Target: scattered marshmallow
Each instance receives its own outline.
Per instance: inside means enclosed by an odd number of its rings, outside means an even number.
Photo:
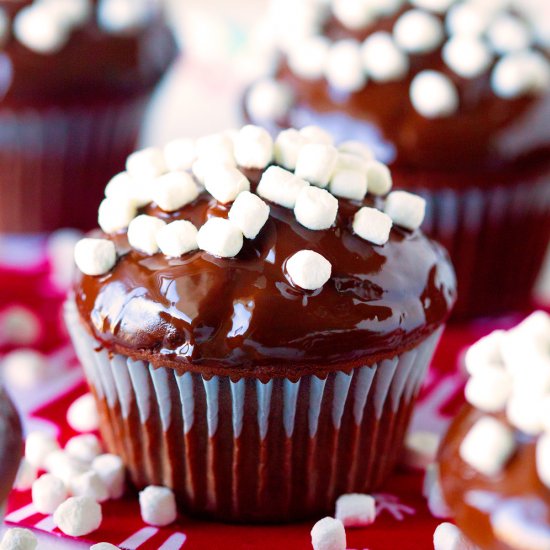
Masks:
[[[164,221],[156,217],[143,214],[133,219],[129,225],[127,235],[129,244],[135,249],[146,254],[151,255],[156,254],[159,250],[156,237],[158,232],[167,224]]]
[[[339,144],[338,150],[343,153],[347,153],[355,155],[367,161],[374,160],[374,154],[372,150],[366,145],[359,141],[353,140],[349,140]]]
[[[334,146],[321,144],[312,143],[306,144],[300,149],[296,164],[295,175],[307,181],[312,184],[322,188],[327,186],[335,168],[338,157],[338,151]]]
[[[296,201],[298,195],[303,188],[309,185],[306,181],[298,177],[293,173],[276,166],[270,166],[262,175],[257,188],[258,195],[267,200],[288,208],[294,208]]]
[[[318,126],[314,125],[308,125],[299,130],[300,135],[304,138],[307,142],[312,143],[328,145],[334,145],[334,140],[331,134],[322,128]]]
[[[105,239],[87,238],[83,238],[75,244],[74,253],[74,261],[81,272],[90,276],[98,276],[106,274],[115,266],[117,259],[116,249],[114,244],[111,240]]]
[[[331,43],[327,38],[318,35],[309,37],[298,43],[295,47],[291,48],[288,54],[288,64],[293,73],[302,78],[309,80],[316,80],[323,76],[326,65]]]
[[[380,31],[372,34],[365,40],[362,46],[362,58],[364,68],[371,79],[377,82],[389,82],[399,80],[405,76],[409,69],[409,60],[402,50],[398,48],[390,33]]]
[[[296,129],[290,128],[279,133],[275,141],[274,148],[274,159],[277,164],[288,170],[295,170],[299,154],[302,148],[307,142],[306,138],[299,132]]]
[[[98,224],[105,233],[109,234],[114,233],[127,228],[130,222],[134,219],[137,214],[137,206],[135,200],[131,197],[116,196],[104,199],[100,204],[98,214]]]
[[[476,370],[474,375],[469,378],[465,388],[465,396],[467,401],[475,407],[485,412],[497,412],[503,410],[512,392],[513,383],[512,378],[509,373],[500,366],[488,365]]]
[[[160,527],[169,525],[175,521],[177,517],[176,501],[173,493],[169,488],[157,486],[150,486],[139,493],[139,501],[142,520],[147,524]]]
[[[140,180],[152,180],[160,176],[166,172],[166,165],[163,152],[160,148],[154,147],[150,147],[135,152],[129,155],[126,162],[126,170],[133,179]]]
[[[236,136],[234,145],[235,151],[235,158],[238,165],[245,168],[252,168],[263,169],[272,161],[273,155],[273,140],[267,131],[259,126],[247,125],[242,128]]]
[[[340,520],[329,517],[325,517],[317,522],[313,527],[311,531],[311,539],[313,550],[346,550],[346,535],[344,525]]]
[[[175,211],[190,203],[196,199],[199,193],[197,186],[189,173],[181,171],[174,171],[158,177],[154,183],[151,195],[152,200],[164,211],[169,212]]]
[[[453,523],[446,522],[439,525],[436,529],[433,536],[434,550],[475,550],[475,547],[464,537],[462,533]]]
[[[24,457],[20,462],[15,482],[14,483],[14,488],[19,491],[25,491],[30,489],[37,478],[38,472],[37,468],[30,463],[27,458]]]
[[[426,70],[417,74],[414,78],[411,83],[409,92],[411,101],[416,111],[427,118],[436,118],[449,116],[458,110],[459,99],[456,87],[452,81],[446,76],[439,72],[430,70]]]
[[[151,9],[150,4],[141,0],[99,0],[97,9],[98,24],[103,31],[113,34],[122,34],[145,26],[151,20]]]
[[[109,498],[109,493],[105,484],[97,472],[93,471],[88,471],[74,477],[70,481],[70,491],[73,496],[87,496],[92,498],[96,501],[100,503],[107,501]]]
[[[64,533],[69,536],[78,537],[87,535],[95,531],[100,527],[102,520],[102,513],[101,506],[93,498],[86,496],[78,496],[69,498],[58,507],[53,516],[54,524]]]
[[[47,457],[52,453],[61,449],[55,437],[46,433],[36,431],[28,434],[25,443],[25,457],[29,464],[38,469],[45,469],[46,461]]]
[[[162,227],[156,234],[157,245],[162,253],[169,257],[177,258],[185,254],[198,248],[197,239],[198,230],[191,222],[184,220],[177,220]]]
[[[374,195],[379,196],[387,194],[391,189],[393,184],[390,170],[387,166],[375,160],[372,160],[367,163],[366,168],[367,183],[369,192]]]
[[[5,379],[14,387],[21,389],[28,389],[34,387],[46,378],[49,368],[49,364],[47,358],[41,353],[31,349],[18,349],[6,355],[2,361],[1,366]]]
[[[435,462],[440,443],[440,437],[435,433],[427,431],[412,431],[407,434],[404,447],[403,460],[404,464],[409,467],[420,470],[426,470],[429,465]]]
[[[527,434],[535,436],[539,434],[543,429],[543,425],[540,413],[540,398],[533,392],[514,392],[508,400],[506,404],[506,415],[509,422],[515,427]]]
[[[120,550],[119,547],[113,545],[109,543],[103,542],[90,546],[90,550]]]
[[[209,219],[199,230],[197,236],[197,242],[200,249],[218,257],[227,258],[236,256],[242,248],[243,244],[243,234],[239,228],[226,219],[215,217]]]
[[[269,217],[270,208],[260,197],[248,191],[243,191],[238,196],[232,206],[228,214],[229,220],[240,229],[245,237],[249,239],[254,239],[266,223]]]
[[[209,164],[221,164],[231,166],[235,166],[234,142],[227,132],[221,132],[209,135],[197,139],[196,143],[197,159],[204,160]]]
[[[331,263],[321,255],[311,250],[301,250],[296,253],[286,261],[286,270],[292,282],[299,287],[308,290],[316,290],[322,288],[326,282],[330,279],[332,268]]]
[[[250,190],[250,183],[246,176],[236,168],[221,165],[217,165],[212,167],[206,172],[204,180],[204,185],[207,191],[218,201],[225,204],[234,201],[241,192]]]
[[[523,50],[527,48],[531,45],[532,37],[531,31],[527,24],[520,19],[508,13],[501,13],[491,22],[487,30],[487,38],[494,51],[500,54]]]
[[[464,78],[474,78],[482,74],[489,69],[493,61],[493,56],[491,52],[484,42],[480,38],[473,36],[465,36],[459,35],[450,39],[444,46],[442,50],[442,56],[447,66],[457,74]]]
[[[47,13],[46,8],[42,8],[37,5],[29,5],[18,12],[13,21],[13,32],[16,39],[24,46],[36,53],[43,54],[53,54],[59,51],[65,46],[69,39],[69,29],[62,19],[52,14]]]
[[[488,14],[472,2],[462,2],[452,6],[447,13],[445,21],[447,32],[451,35],[459,35],[480,36],[486,31],[489,21]]]
[[[35,507],[38,512],[44,514],[53,514],[58,507],[68,498],[68,493],[64,482],[59,478],[51,474],[44,474],[32,484],[32,500]]]
[[[13,528],[6,531],[0,543],[0,550],[36,550],[38,543],[37,537],[30,530],[21,528]]]
[[[395,41],[399,47],[408,52],[416,54],[423,54],[433,51],[442,43],[444,34],[442,25],[439,19],[434,15],[419,9],[412,9],[402,14],[396,22],[393,29],[393,33]]]
[[[362,527],[367,526],[373,523],[376,517],[375,499],[371,495],[363,494],[346,494],[340,496],[336,502],[335,519],[341,521],[344,527]]]
[[[505,338],[507,333],[502,330],[496,330],[479,340],[467,349],[464,359],[466,370],[470,375],[474,375],[480,370],[488,366],[495,366],[497,367],[502,365],[501,347],[502,343]]]
[[[163,150],[164,156],[164,161],[166,168],[170,171],[182,171],[191,169],[193,163],[196,159],[196,151],[195,140],[188,138],[182,138],[171,141],[165,145]]]
[[[89,465],[71,456],[66,452],[59,450],[49,454],[46,460],[45,467],[48,472],[63,481],[68,488],[70,484],[73,478],[84,473],[89,469]]]
[[[92,463],[92,468],[99,476],[107,488],[110,499],[118,499],[124,494],[125,488],[125,467],[120,457],[112,454],[104,454],[95,458]]]
[[[102,445],[98,438],[93,434],[83,434],[72,437],[65,446],[65,452],[71,456],[81,461],[91,463],[95,458],[101,454],[102,450]]]
[[[336,196],[353,200],[363,200],[367,192],[367,178],[366,173],[360,171],[347,169],[339,169],[337,168],[333,174],[329,186],[329,191]]]
[[[368,2],[362,2],[355,0],[332,0],[332,9],[335,16],[346,28],[353,30],[358,30],[363,28],[374,21],[376,17],[376,12],[373,8],[372,4]]]
[[[313,230],[319,230],[328,229],[334,224],[338,210],[338,201],[332,194],[325,190],[310,186],[302,188],[297,197],[294,211],[296,218],[303,226]]]
[[[492,417],[488,416],[478,420],[470,430],[460,445],[459,454],[463,461],[482,474],[488,476],[493,476],[498,474],[511,456],[515,449],[514,435],[512,431],[499,421]]]
[[[550,488],[550,434],[548,433],[539,438],[537,442],[536,453],[536,465],[539,478],[546,487]]]
[[[393,223],[400,226],[413,231],[420,227],[424,219],[426,202],[423,198],[417,195],[409,193],[405,191],[393,191],[387,197],[384,211],[392,219]]]
[[[76,399],[70,406],[67,412],[67,421],[70,427],[74,430],[81,433],[89,432],[97,430],[99,427],[99,416],[94,398],[91,393],[88,393]]]
[[[353,222],[353,229],[355,233],[363,239],[377,245],[384,245],[389,239],[392,223],[392,219],[386,214],[374,208],[368,207],[363,207],[354,215]]]
[[[246,97],[246,107],[248,112],[254,120],[261,121],[267,121],[280,120],[286,116],[293,101],[293,95],[291,90],[286,84],[278,82],[271,78],[265,78],[253,84],[250,89]]]
[[[330,85],[337,89],[349,92],[354,92],[360,90],[367,83],[367,78],[363,66],[360,44],[356,41],[351,39],[346,39],[334,43],[329,52],[325,68],[325,76]]]

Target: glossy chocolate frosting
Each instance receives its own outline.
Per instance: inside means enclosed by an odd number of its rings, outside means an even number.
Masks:
[[[11,402],[0,385],[0,508],[2,507],[12,487],[23,451],[23,443],[21,426],[19,418]]]
[[[146,92],[157,83],[175,57],[176,53],[175,41],[160,12],[156,14],[149,26],[120,34],[109,34],[98,27],[95,11],[86,24],[73,30],[67,43],[56,53],[36,53],[19,42],[12,34],[7,43],[0,47],[0,106],[65,104],[91,98],[114,97]],[[0,6],[12,17],[22,8],[32,3],[28,0],[0,0]]]
[[[534,536],[547,542],[544,548],[550,547],[550,489],[544,486],[537,475],[536,464],[536,438],[515,430],[517,449],[501,474],[491,478],[485,476],[477,472],[459,457],[459,447],[470,429],[485,413],[466,405],[452,424],[440,447],[439,459],[441,484],[445,501],[449,506],[456,522],[470,540],[484,550],[517,550],[534,547],[527,541]],[[498,520],[506,522],[507,530],[514,532],[516,537],[522,544],[506,541],[494,531],[493,524]],[[506,423],[506,416],[502,413],[498,418]]]
[[[80,275],[75,288],[77,308],[92,333],[107,349],[174,368],[217,374],[289,376],[368,364],[410,348],[426,337],[444,322],[455,299],[455,276],[445,251],[418,231],[410,232],[393,227],[388,244],[376,247],[353,234],[351,224],[359,203],[341,199],[336,225],[325,231],[308,230],[297,222],[292,210],[273,204],[268,222],[254,240],[248,240],[236,258],[220,259],[200,250],[176,259],[169,259],[161,254],[147,256],[129,249],[125,233],[114,237],[120,258],[112,272],[100,277]],[[295,288],[285,276],[285,261],[300,249],[312,249],[326,257],[333,265],[332,278],[321,289],[311,292]],[[166,214],[150,204],[145,211],[167,220],[188,219],[199,227],[211,216],[226,217],[229,207],[221,205],[205,192],[192,203],[172,214]],[[261,172],[245,171],[255,187]],[[368,197],[364,204],[373,204]]]

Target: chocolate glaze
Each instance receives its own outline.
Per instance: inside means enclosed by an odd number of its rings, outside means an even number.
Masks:
[[[484,413],[467,405],[452,424],[440,447],[439,460],[441,485],[444,497],[452,512],[457,524],[470,539],[484,550],[519,550],[519,546],[511,546],[496,535],[492,527],[492,519],[499,514],[506,514],[507,522],[510,529],[515,528],[521,540],[526,541],[528,533],[536,532],[545,533],[546,539],[550,545],[550,490],[541,483],[536,470],[536,438],[515,431],[517,450],[500,475],[490,478],[480,474],[463,461],[459,455],[459,447],[469,430]],[[505,415],[501,414],[498,419],[506,423]]]
[[[0,386],[0,509],[3,505],[12,487],[23,451],[23,442],[21,426],[19,418],[12,404],[4,390]]]
[[[166,366],[212,374],[297,376],[317,371],[320,365],[327,370],[348,369],[361,364],[369,364],[412,347],[431,333],[444,322],[455,299],[455,276],[445,251],[418,231],[410,232],[395,227],[386,246],[373,246],[352,233],[351,221],[360,204],[342,199],[334,228],[324,231],[311,231],[300,225],[291,210],[272,204],[269,221],[254,240],[247,240],[236,259],[219,259],[199,250],[177,259],[169,259],[161,254],[147,256],[129,249],[125,234],[116,235],[115,241],[121,258],[109,274],[99,277],[80,275],[75,288],[77,307],[92,333],[107,349]],[[333,276],[322,289],[311,292],[295,288],[284,275],[284,263],[291,255],[304,248],[315,250],[326,257],[333,265]],[[203,192],[195,202],[172,214],[167,214],[150,205],[145,211],[168,220],[187,219],[199,227],[211,216],[226,216],[229,208],[218,204],[210,195]],[[248,171],[254,187],[260,173]],[[368,197],[364,204],[373,204]]]

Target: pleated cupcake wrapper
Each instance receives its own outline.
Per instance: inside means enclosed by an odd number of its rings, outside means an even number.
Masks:
[[[39,232],[66,226],[90,228],[96,225],[97,207],[102,197],[105,185],[114,174],[124,169],[126,158],[134,149],[148,97],[142,94],[115,101],[105,101],[64,108],[51,107],[40,110],[27,109],[21,110],[0,109],[0,194],[2,201],[0,208],[0,232]]]
[[[265,522],[295,520],[332,512],[335,499],[342,493],[370,491],[381,484],[394,465],[401,447],[414,402],[442,330],[438,330],[412,350],[374,365],[329,374],[324,378],[304,376],[295,382],[287,379],[273,379],[266,383],[253,379],[232,380],[228,377],[214,376],[208,379],[194,373],[178,374],[171,368],[155,368],[150,364],[100,349],[81,322],[72,301],[66,304],[66,321],[100,412],[102,434],[109,450],[123,457],[133,482],[138,487],[154,484],[173,487],[183,509],[194,514],[234,521]]]

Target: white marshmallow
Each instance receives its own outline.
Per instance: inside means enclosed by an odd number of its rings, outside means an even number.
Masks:
[[[227,258],[236,256],[242,248],[243,244],[243,234],[239,228],[226,219],[215,217],[209,219],[199,230],[197,236],[197,242],[200,249],[218,257]]]
[[[36,550],[38,543],[37,537],[30,530],[21,528],[13,528],[6,531],[0,543],[0,550]]]
[[[455,85],[448,77],[441,73],[436,71],[427,70],[419,73],[415,76],[411,83],[409,93],[411,102],[417,112],[427,118],[437,118],[449,116],[458,110],[459,102],[458,92]]]
[[[466,352],[464,359],[467,372],[472,376],[487,366],[502,366],[501,346],[503,340],[506,336],[506,332],[502,330],[496,330],[474,343]]]
[[[105,484],[97,472],[93,471],[88,471],[72,478],[70,482],[70,491],[73,496],[87,496],[92,498],[96,501],[101,503],[107,501],[109,498],[109,493]]]
[[[157,486],[150,486],[139,493],[139,501],[142,520],[147,524],[161,527],[169,525],[175,521],[177,517],[176,501],[173,493],[169,488]]]
[[[94,431],[99,428],[99,416],[94,398],[92,394],[88,393],[76,399],[70,406],[67,412],[67,421],[70,427],[74,430],[81,433]]]
[[[162,253],[169,257],[177,258],[185,254],[198,248],[197,239],[198,230],[191,222],[184,220],[177,220],[166,225],[159,230],[156,235],[157,244]]]
[[[498,474],[511,456],[515,449],[514,435],[512,431],[499,421],[492,417],[489,416],[479,419],[470,430],[462,442],[459,449],[459,453],[462,460],[479,472],[487,476],[493,476]]]
[[[337,89],[347,92],[354,92],[360,90],[366,84],[367,80],[363,67],[360,44],[356,41],[351,39],[346,39],[334,43],[330,49],[326,63],[325,72],[325,76],[330,85]]]
[[[106,274],[115,266],[117,259],[116,249],[113,242],[106,239],[84,238],[77,243],[74,249],[74,259],[77,266],[83,274],[94,276],[98,276]]]
[[[309,143],[312,143],[328,145],[334,145],[334,140],[331,134],[322,128],[318,126],[314,125],[309,125],[304,127],[299,130],[300,135]]]
[[[47,458],[45,466],[47,471],[51,474],[60,479],[65,483],[66,487],[70,487],[71,480],[85,472],[90,468],[87,464],[71,456],[67,453],[60,450],[49,454]]]
[[[57,477],[51,474],[44,474],[32,484],[32,500],[35,507],[38,512],[44,514],[53,514],[60,504],[62,504],[68,497],[67,489],[64,482]]]
[[[299,132],[296,129],[290,128],[279,133],[275,141],[274,148],[274,159],[277,164],[288,170],[295,170],[297,161],[301,149],[307,142],[306,138]]]
[[[311,250],[301,250],[286,260],[286,270],[291,281],[299,287],[308,290],[316,290],[322,288],[326,282],[330,279],[332,268],[331,263],[321,255]]]
[[[468,381],[465,388],[465,396],[467,401],[475,407],[485,412],[497,412],[504,409],[512,391],[513,383],[512,378],[509,373],[499,366],[487,365],[478,369],[475,373]]]
[[[54,524],[64,533],[69,536],[78,537],[87,535],[95,531],[100,527],[102,520],[102,513],[101,506],[93,498],[86,496],[70,497],[58,507],[53,516]]]
[[[475,547],[465,538],[460,530],[452,523],[445,522],[439,525],[436,529],[433,536],[434,550],[475,550]]]
[[[548,433],[540,437],[537,442],[536,453],[536,464],[538,476],[543,484],[550,489],[550,434]]]
[[[393,191],[387,197],[384,212],[390,216],[394,224],[410,230],[415,230],[420,227],[424,219],[425,211],[425,200],[420,196],[404,191]]]
[[[46,8],[36,5],[30,5],[20,10],[15,17],[13,21],[13,33],[16,39],[24,46],[36,53],[43,54],[53,54],[61,50],[69,40],[70,30],[63,19],[56,17],[54,13],[50,13]]]
[[[169,142],[165,145],[163,150],[164,154],[164,160],[166,167],[169,171],[181,171],[191,169],[193,163],[196,159],[196,151],[195,140],[190,138],[181,138]]]
[[[404,447],[403,462],[408,467],[421,470],[426,470],[429,465],[435,462],[440,443],[440,437],[435,433],[427,431],[412,431],[407,434]]]
[[[113,545],[109,543],[101,542],[90,547],[90,550],[120,550],[119,547]]]
[[[439,479],[439,469],[437,463],[432,463],[427,466],[423,484],[423,495],[426,499],[428,508],[433,517],[443,519],[451,517],[452,515],[444,499]]]
[[[377,245],[384,245],[389,239],[392,223],[391,217],[375,208],[367,207],[363,207],[354,215],[353,222],[353,229],[355,233],[363,239]]]
[[[78,26],[82,25],[88,21],[92,13],[92,8],[90,0],[39,0],[38,3],[57,17],[61,18],[70,26]]]
[[[338,151],[334,146],[321,144],[305,144],[300,150],[296,164],[295,175],[319,187],[323,188],[327,186],[334,171],[338,157]]]
[[[354,170],[344,169],[336,169],[332,176],[329,186],[329,191],[336,196],[353,200],[363,200],[367,192],[367,178],[366,173]]]
[[[291,48],[288,54],[288,64],[293,73],[302,78],[309,80],[315,80],[323,77],[327,61],[331,42],[326,37],[316,35],[308,38],[298,43],[295,47]]]
[[[126,170],[133,179],[140,180],[152,180],[166,172],[166,166],[163,152],[160,148],[154,147],[149,147],[132,153],[127,159],[126,164]]]
[[[35,343],[40,336],[42,329],[40,320],[31,310],[24,306],[17,305],[13,305],[4,309],[0,315],[0,340],[3,344],[7,343],[13,345],[30,345]],[[73,262],[71,255],[71,263]]]
[[[28,434],[25,443],[25,457],[32,466],[38,469],[45,469],[46,459],[52,453],[61,449],[55,437],[46,433],[34,431]]]
[[[366,168],[367,184],[369,193],[378,196],[386,195],[391,189],[393,184],[391,173],[388,167],[382,163],[374,160],[367,162]]]
[[[332,195],[328,191],[314,187],[308,186],[302,189],[297,197],[294,211],[296,218],[303,226],[313,230],[321,230],[330,228],[334,223],[338,210],[338,200]]]
[[[190,203],[196,199],[199,193],[197,186],[191,176],[187,172],[179,171],[174,171],[158,177],[154,183],[151,195],[152,200],[164,211],[169,212],[175,211]]]
[[[270,166],[263,174],[257,187],[258,196],[287,208],[294,208],[296,201],[298,195],[303,188],[309,185],[306,181],[298,177],[294,174],[277,166]]]
[[[542,398],[538,404],[540,425],[545,432],[550,433],[550,394],[547,394]]]
[[[95,458],[92,463],[92,468],[99,476],[107,488],[110,499],[118,499],[124,494],[125,488],[125,467],[120,457],[110,454],[104,454]]]
[[[110,180],[105,189],[105,197],[111,199],[126,202],[138,208],[146,205],[152,201],[151,194],[153,189],[150,180],[135,180],[128,172],[124,171],[116,175]]]
[[[206,173],[204,179],[204,185],[207,191],[219,202],[226,204],[234,201],[241,192],[250,190],[250,183],[246,176],[236,168],[225,166],[216,165],[211,167]]]
[[[20,462],[15,482],[14,483],[14,488],[19,491],[25,491],[31,489],[32,485],[37,478],[38,471],[36,467],[30,464],[27,458],[24,457]]]
[[[410,0],[410,3],[417,8],[423,9],[434,12],[439,13],[445,13],[451,6],[456,0]]]
[[[245,99],[247,110],[253,120],[260,121],[268,121],[279,120],[285,117],[293,101],[293,94],[290,88],[286,84],[278,82],[271,78],[265,78],[255,83],[251,86]]]
[[[474,78],[482,74],[488,70],[493,60],[493,57],[489,49],[482,40],[475,36],[457,35],[449,40],[444,46],[442,50],[442,56],[447,66],[457,74],[464,78]]]
[[[128,226],[128,231],[127,235],[129,244],[135,249],[143,253],[150,255],[156,254],[159,250],[156,237],[158,232],[167,224],[164,221],[156,217],[142,214],[133,219]]]
[[[450,35],[461,34],[459,35],[480,36],[486,31],[489,20],[488,13],[482,9],[476,4],[472,2],[461,2],[451,7],[447,13],[445,21],[447,31]]]
[[[102,445],[98,438],[92,434],[84,434],[75,436],[70,439],[65,446],[65,452],[71,456],[81,461],[91,463],[95,458],[101,454],[102,450]]]
[[[242,191],[233,204],[228,215],[229,220],[240,229],[245,237],[249,239],[254,239],[266,223],[269,217],[270,208],[260,197],[248,191]]]
[[[346,550],[346,535],[344,525],[340,520],[329,517],[325,517],[317,522],[313,527],[311,531],[311,539],[313,550]]]
[[[401,15],[394,25],[393,32],[395,41],[399,47],[408,52],[416,54],[423,54],[433,51],[442,43],[444,35],[443,27],[439,19],[435,16],[422,10],[415,9],[407,11]]]
[[[215,164],[221,164],[233,166],[235,165],[234,143],[229,134],[225,132],[220,132],[199,138],[196,142],[196,146],[197,158],[201,160],[206,160],[210,165]]]
[[[513,426],[527,434],[532,435],[538,435],[543,429],[543,425],[540,413],[540,405],[541,401],[540,397],[535,394],[524,392],[513,392],[506,406],[506,415],[508,420]]]
[[[2,361],[1,364],[5,379],[15,388],[26,389],[35,387],[48,376],[49,364],[47,358],[42,354],[31,349],[18,349],[6,355]]]
[[[376,18],[376,12],[373,8],[371,3],[355,0],[332,0],[332,9],[335,16],[344,26],[352,30],[358,30],[363,28],[374,21]]]
[[[235,158],[237,163],[240,167],[263,169],[272,161],[273,155],[273,140],[267,131],[259,126],[247,125],[242,128],[236,136],[234,145],[235,149]]]
[[[108,234],[117,232],[128,227],[129,223],[134,219],[137,214],[137,205],[134,199],[130,197],[115,196],[103,200],[100,204],[98,214],[98,223],[102,230]]]
[[[144,26],[151,20],[151,4],[142,0],[99,0],[97,10],[98,24],[103,31],[113,34],[122,34]]]
[[[339,152],[352,154],[357,156],[361,158],[365,161],[374,160],[374,153],[368,146],[363,143],[359,141],[353,140],[349,140],[339,144],[338,149]]]
[[[373,523],[376,517],[375,500],[371,495],[363,494],[346,494],[340,496],[336,502],[335,516],[336,520],[340,520],[345,527],[362,527],[367,526]]]
[[[400,80],[406,75],[409,69],[409,60],[402,50],[398,48],[390,33],[380,31],[372,34],[365,40],[362,46],[362,55],[363,65],[369,77],[376,82],[388,82]]]
[[[491,22],[487,30],[487,37],[490,44],[494,51],[500,54],[504,54],[514,51],[519,51],[527,48],[531,45],[532,35],[530,28],[520,19],[508,13],[501,13]]]

